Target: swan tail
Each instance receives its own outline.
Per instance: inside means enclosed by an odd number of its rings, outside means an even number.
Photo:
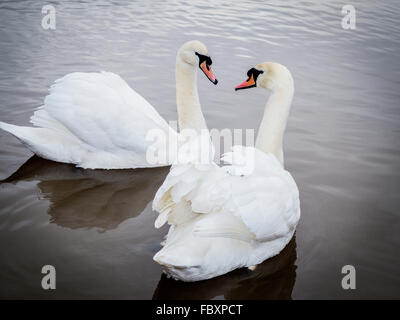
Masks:
[[[31,151],[41,157],[47,159],[60,162],[72,163],[76,164],[80,162],[80,158],[77,151],[81,151],[82,147],[75,141],[73,136],[65,131],[55,130],[53,128],[39,127],[30,127],[13,125],[0,121],[0,129],[10,133],[18,139]],[[68,149],[64,147],[68,145]],[[37,125],[39,123],[35,121]]]
[[[25,127],[23,126],[19,126],[3,122],[0,121],[0,129],[12,134],[13,135],[17,138],[23,143],[27,145],[32,144],[33,144],[33,140],[32,142],[30,138],[35,132],[36,128]]]
[[[199,268],[200,269],[202,262],[193,255],[188,255],[186,249],[178,245],[173,247],[166,245],[153,257],[153,260],[160,264],[163,268],[165,272],[174,278],[185,281],[193,281],[197,280],[196,277],[200,272]]]
[[[40,157],[57,162],[70,163],[85,169],[122,169],[131,168],[129,169],[148,167],[156,167],[157,165],[150,166],[141,155],[132,155],[128,158],[121,157],[112,153],[103,151],[99,151],[85,143],[75,136],[59,122],[47,114],[45,110],[37,110],[30,120],[36,127],[32,127],[18,126],[6,123],[0,121],[0,129],[10,133],[18,139],[31,151]]]

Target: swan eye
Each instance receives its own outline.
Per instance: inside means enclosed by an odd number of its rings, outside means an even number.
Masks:
[[[194,53],[199,57],[199,65],[200,65],[205,61],[207,66],[211,66],[212,65],[212,61],[211,57],[204,55],[200,54],[197,52]]]
[[[255,68],[252,68],[248,70],[247,75],[249,78],[249,80],[252,75],[253,75],[254,80],[257,80],[257,77],[261,74],[265,72],[263,70],[259,70]]]
[[[250,88],[258,86],[257,85],[256,80],[260,74],[264,73],[264,71],[255,69],[256,68],[251,68],[247,73],[248,79],[239,85],[235,87],[235,91],[238,90]]]

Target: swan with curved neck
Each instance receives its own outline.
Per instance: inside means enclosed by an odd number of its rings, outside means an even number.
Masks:
[[[266,104],[264,114],[259,129],[256,141],[256,148],[266,153],[272,153],[278,158],[282,165],[284,164],[283,149],[283,138],[294,92],[294,82],[290,71],[284,66],[280,64],[271,62],[264,62],[249,70],[247,74],[248,79],[234,89],[241,90],[256,87],[264,88],[273,91]]]
[[[189,41],[182,46],[177,53],[176,64],[176,95],[178,114],[179,130],[188,129],[194,129],[198,132],[203,129],[208,129],[201,109],[197,87],[197,68],[198,66],[212,83],[217,84],[218,82],[211,69],[212,60],[208,55],[208,51],[205,45],[199,41]]]
[[[265,260],[280,253],[293,236],[300,217],[300,205],[298,188],[290,173],[283,168],[282,142],[294,90],[293,79],[287,68],[279,64],[270,62],[260,64],[248,71],[248,79],[236,88],[236,90],[257,87],[273,90],[264,112],[256,142],[256,147],[235,146],[221,158],[227,165],[220,167],[213,163],[198,167],[196,163],[181,165],[173,165],[163,184],[158,191],[153,202],[153,209],[160,213],[154,224],[158,228],[167,222],[171,225],[164,246],[153,258],[172,277],[185,281],[198,281],[218,276],[238,268],[247,267],[251,270]]]
[[[147,138],[148,133],[161,130],[162,136],[176,138],[177,134],[151,105],[119,76],[111,72],[91,73],[74,72],[58,79],[50,89],[50,93],[45,99],[44,105],[37,110],[31,118],[31,123],[36,127],[22,127],[0,122],[0,128],[14,135],[33,152],[39,156],[50,160],[74,164],[82,168],[101,169],[117,169],[150,167],[171,165],[173,157],[154,163],[147,160],[147,152],[152,143]],[[210,81],[217,85],[217,81],[211,69],[212,61],[204,44],[198,41],[189,41],[179,49],[176,61],[176,95],[180,130],[188,128],[198,131],[207,128],[200,106],[196,81],[197,68],[200,68]],[[169,149],[169,145],[165,142],[157,147],[162,152]]]

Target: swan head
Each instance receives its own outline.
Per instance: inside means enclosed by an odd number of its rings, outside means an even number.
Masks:
[[[177,58],[188,65],[194,68],[199,67],[210,81],[216,85],[218,81],[215,76],[211,69],[212,62],[211,58],[208,54],[207,47],[200,41],[195,40],[193,41],[189,41],[182,45],[178,52]]]
[[[248,79],[239,85],[235,87],[235,90],[239,90],[246,89],[254,87],[258,87],[268,89],[273,91],[277,90],[281,88],[286,88],[289,86],[293,86],[293,79],[289,70],[284,66],[278,63],[270,62],[264,62],[248,70],[247,75]]]

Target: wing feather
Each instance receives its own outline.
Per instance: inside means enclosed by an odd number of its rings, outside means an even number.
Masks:
[[[272,155],[263,153],[256,149],[250,150],[246,147],[240,147],[236,146],[230,154],[225,155],[225,159],[232,164],[224,167],[210,166],[205,170],[198,170],[194,165],[178,166],[172,168],[171,172],[157,193],[152,207],[161,213],[158,222],[173,221],[174,209],[185,203],[185,210],[177,210],[187,218],[174,221],[187,221],[201,213],[205,214],[196,224],[194,231],[200,237],[222,237],[236,239],[250,242],[256,240],[261,242],[272,240],[287,234],[295,228],[300,216],[300,209],[297,186],[289,173],[283,169],[278,160]],[[245,155],[251,153],[253,164],[249,164],[249,159]],[[253,166],[252,172],[248,171],[249,165]],[[242,170],[244,164],[246,169]],[[236,163],[234,159],[239,159]]]
[[[148,130],[155,128],[163,129],[167,134],[172,129],[151,105],[140,95],[136,92],[121,78],[117,75],[109,72],[93,73],[77,73],[69,74],[56,81],[51,88],[49,94],[45,99],[45,109],[50,116],[55,119],[81,140],[87,144],[99,149],[110,152],[123,150],[139,152],[145,152],[149,143],[145,139]]]

